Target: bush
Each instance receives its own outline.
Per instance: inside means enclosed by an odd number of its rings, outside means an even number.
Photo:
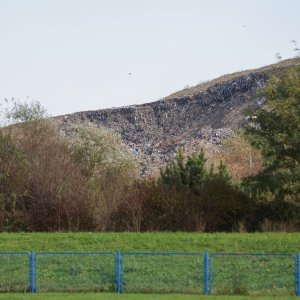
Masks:
[[[25,122],[0,129],[0,230],[54,231],[69,230],[108,230],[111,225],[110,216],[116,207],[126,185],[130,184],[132,179],[135,175],[135,164],[117,135],[112,131],[101,127],[97,128],[89,123],[76,124],[71,127],[68,135],[62,134],[52,120],[41,118],[41,106],[20,105],[12,106],[15,111],[8,113],[19,121],[20,115]]]
[[[145,230],[192,231],[205,231],[209,232],[218,231],[237,231],[241,223],[247,223],[254,208],[253,201],[231,184],[230,178],[223,163],[220,163],[217,173],[213,171],[213,166],[208,170],[204,169],[206,161],[203,150],[197,155],[192,155],[184,159],[182,153],[179,153],[175,161],[171,162],[165,169],[161,170],[161,176],[156,180],[147,180],[137,182],[128,192],[119,208],[118,212],[115,216],[118,226],[118,230],[147,231]]]

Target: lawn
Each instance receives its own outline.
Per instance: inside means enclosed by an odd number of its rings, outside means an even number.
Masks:
[[[100,294],[92,293],[83,294],[53,293],[49,293],[45,294],[37,294],[33,295],[27,294],[0,294],[0,300],[65,300],[211,300],[275,300],[295,300],[299,298],[295,297],[263,297],[231,296],[210,296],[188,295],[173,294],[171,295],[158,295],[133,294],[121,295],[104,293]]]
[[[212,252],[257,252],[280,253],[295,253],[300,251],[300,233],[215,233],[211,234],[201,233],[186,233],[180,232],[178,233],[0,233],[0,251],[28,251],[32,250],[41,251],[115,251],[119,248],[122,252],[129,251],[188,251],[201,252],[205,251]]]

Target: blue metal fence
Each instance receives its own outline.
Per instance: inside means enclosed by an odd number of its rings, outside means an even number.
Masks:
[[[123,293],[180,293],[215,294],[283,295],[290,295],[295,294],[300,297],[300,252],[296,254],[231,253],[183,252],[81,252],[32,252],[0,252],[0,292],[33,292],[64,291],[69,292],[74,291],[101,291]]]
[[[298,255],[297,256],[295,266],[295,294],[298,296],[300,296],[300,252],[296,254]]]
[[[32,267],[31,258],[31,252],[0,252],[0,292],[34,292],[30,289],[31,285],[31,278],[32,272],[31,265]]]
[[[112,292],[116,290],[116,271],[117,261],[116,263],[117,254],[113,252],[37,252],[35,257],[36,259],[36,290],[41,292],[60,291],[79,292],[90,291],[99,292],[101,291]]]
[[[235,294],[268,295],[291,295],[295,293],[296,281],[297,276],[295,276],[296,256],[292,254],[273,254],[251,253],[213,253],[210,257],[210,289],[213,294]]]
[[[199,293],[197,294],[203,293],[203,284],[205,276],[203,259],[204,261],[205,253],[189,252],[125,252],[122,256],[121,272],[122,280],[122,291],[132,293],[154,293]]]

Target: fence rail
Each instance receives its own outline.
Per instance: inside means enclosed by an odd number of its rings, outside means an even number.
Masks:
[[[0,292],[48,292],[53,291],[76,292],[83,291],[129,293],[177,293],[214,294],[284,295],[295,295],[300,296],[300,252],[296,254],[282,253],[276,254],[254,253],[230,253],[222,252],[218,253],[198,252],[93,252],[0,252]]]

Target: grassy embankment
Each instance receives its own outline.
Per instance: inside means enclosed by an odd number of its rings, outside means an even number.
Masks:
[[[119,248],[122,252],[129,251],[194,251],[201,252],[206,251],[211,252],[254,252],[277,253],[295,253],[300,251],[300,233],[216,233],[212,234],[198,233],[0,233],[0,251],[28,251],[32,250],[39,251],[115,251]]]
[[[214,234],[186,233],[1,233],[0,238],[0,251],[76,251],[115,251],[120,248],[121,252],[136,251],[149,251],[218,252],[252,252],[275,253],[295,253],[300,251],[300,234],[279,233],[229,234],[218,233]],[[294,291],[294,257],[250,257],[237,256],[235,257],[215,257],[213,268],[213,293],[224,294],[232,293],[258,295],[262,294],[283,295],[292,295]],[[129,292],[162,292],[167,293],[171,292],[202,293],[203,271],[203,256],[128,256],[124,257],[123,263],[124,269],[124,291]],[[37,282],[39,291],[114,291],[114,256],[40,255],[37,259],[38,278]],[[28,286],[28,260],[23,256],[16,265],[14,258],[10,257],[6,259],[1,258],[1,269],[7,268],[0,276],[0,290],[5,291],[14,291],[14,287],[18,286],[18,291],[25,291]],[[19,271],[22,264],[23,271]]]

